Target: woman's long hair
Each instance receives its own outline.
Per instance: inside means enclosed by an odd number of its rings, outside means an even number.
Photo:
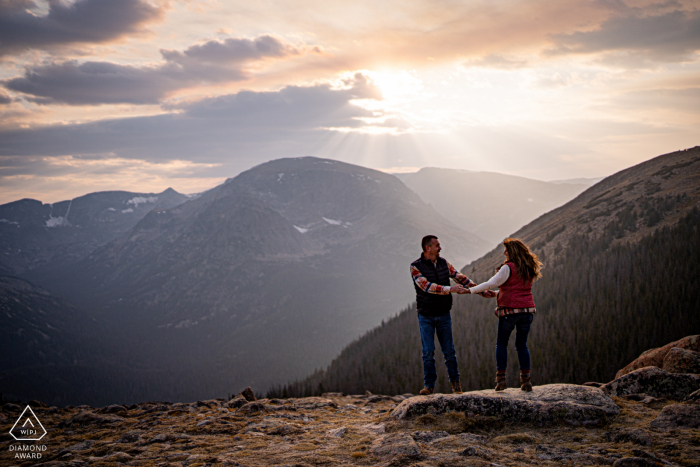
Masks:
[[[516,264],[518,270],[518,274],[526,281],[535,281],[541,277],[541,270],[543,265],[539,260],[537,255],[529,250],[529,249],[521,240],[512,238],[507,238],[503,243],[508,254],[508,259],[503,263],[512,262]]]

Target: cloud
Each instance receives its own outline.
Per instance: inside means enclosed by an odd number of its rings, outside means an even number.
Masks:
[[[4,81],[5,88],[32,96],[29,100],[41,104],[62,103],[72,105],[91,105],[125,103],[138,104],[155,104],[175,91],[202,84],[231,82],[245,80],[251,76],[244,66],[252,62],[296,56],[302,53],[300,49],[269,35],[264,35],[252,40],[248,39],[230,38],[223,41],[211,40],[202,44],[192,46],[183,51],[161,50],[164,61],[158,65],[136,66],[105,62],[90,61],[82,63],[75,61],[55,62],[27,68],[24,76]]]
[[[632,61],[627,60],[626,64],[639,63],[643,61],[666,62],[677,62],[691,59],[695,51],[700,49],[700,11],[684,11],[678,10],[656,15],[642,15],[636,10],[627,10],[626,14],[613,17],[602,23],[598,29],[591,31],[581,31],[568,34],[558,34],[551,36],[556,45],[554,49],[548,51],[549,54],[591,54],[605,52],[627,55],[636,59]]]
[[[22,52],[29,49],[50,49],[61,45],[81,43],[104,43],[129,34],[140,32],[145,24],[162,19],[164,11],[141,0],[80,0],[70,3],[53,0],[49,1],[48,14],[42,15],[38,4],[31,0],[2,0],[0,4],[0,56]]]
[[[360,128],[367,125],[361,118],[377,117],[376,113],[352,104],[353,99],[380,99],[381,95],[364,75],[357,74],[340,89],[325,83],[307,87],[289,86],[274,92],[259,92],[245,91],[170,107],[179,112],[154,116],[117,119],[70,125],[56,125],[33,129],[0,131],[0,156],[43,156],[112,154],[119,157],[156,160],[182,159],[188,160],[197,155],[210,162],[228,157],[232,154],[249,152],[252,158],[261,151],[279,152],[280,156],[299,153],[304,154],[310,144],[327,136],[328,131],[322,128]]]
[[[13,102],[12,98],[6,93],[0,91],[0,105],[5,105],[9,104]]]
[[[529,61],[513,57],[496,54],[490,54],[484,57],[466,62],[462,66],[469,67],[493,68],[500,69],[518,69],[526,67],[529,65]]]
[[[636,110],[640,109],[669,110],[685,112],[692,115],[697,118],[698,110],[700,107],[700,87],[676,89],[652,89],[627,92],[613,99],[611,103],[625,108]]]

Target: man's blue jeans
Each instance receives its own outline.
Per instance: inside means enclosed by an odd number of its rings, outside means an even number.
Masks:
[[[531,362],[530,353],[527,344],[528,335],[534,316],[532,313],[520,313],[499,317],[496,351],[497,371],[505,371],[507,368],[507,351],[509,338],[513,330],[516,329],[515,345],[521,370],[530,370],[531,366]]]
[[[422,347],[422,355],[424,374],[424,383],[425,387],[433,388],[437,379],[436,369],[434,356],[435,348],[434,336],[437,335],[447,368],[450,381],[459,381],[460,377],[458,367],[452,336],[452,328],[451,315],[449,314],[443,316],[431,317],[418,314],[418,318],[420,330]]]

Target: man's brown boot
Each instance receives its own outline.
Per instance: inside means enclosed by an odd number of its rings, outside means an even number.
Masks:
[[[420,389],[419,395],[432,395],[434,392],[434,388],[432,387],[424,387],[421,391]]]
[[[453,381],[451,382],[453,394],[463,394],[462,387],[461,389],[461,384],[459,380],[455,381]]]
[[[533,389],[530,379],[530,375],[529,373],[527,374],[521,374],[520,376],[521,390],[528,392],[532,391]]]
[[[496,380],[497,385],[496,386],[495,391],[501,391],[507,389],[506,379],[506,375],[505,374],[497,373]]]

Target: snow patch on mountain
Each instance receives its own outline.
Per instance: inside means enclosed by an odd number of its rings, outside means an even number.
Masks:
[[[303,234],[309,231],[309,229],[296,226],[295,224],[294,227],[294,228],[298,230],[298,231]]]
[[[322,217],[323,220],[329,224],[334,225],[341,225],[342,223],[342,221],[330,219],[328,218]]]
[[[142,197],[138,196],[140,197],[135,197],[130,200],[127,201],[127,204],[133,204],[136,208],[140,204],[150,203],[154,203],[157,202],[158,198],[157,196],[151,197]]]

